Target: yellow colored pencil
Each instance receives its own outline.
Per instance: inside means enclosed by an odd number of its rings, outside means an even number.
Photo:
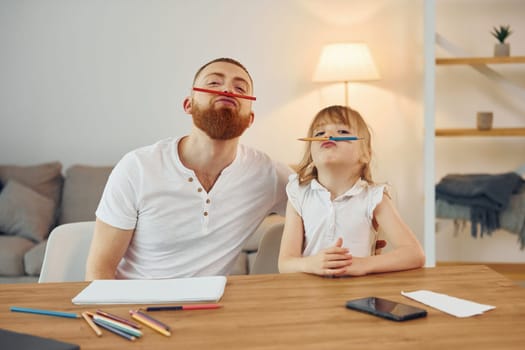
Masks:
[[[304,141],[327,141],[330,139],[327,137],[306,137],[304,138],[300,138],[297,140]]]
[[[81,314],[84,319],[97,336],[102,336],[102,333],[98,326],[94,323],[90,317],[88,312],[82,312]]]
[[[160,333],[166,336],[171,336],[171,332],[153,323],[135,312],[130,310],[130,314],[132,318]]]

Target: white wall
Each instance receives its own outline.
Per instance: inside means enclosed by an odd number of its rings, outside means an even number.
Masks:
[[[525,127],[525,64],[513,64],[511,65],[491,65],[489,68],[503,76],[504,80],[500,82],[491,79],[468,66],[436,66],[436,127],[441,128],[453,127],[464,128],[476,127],[476,111],[492,111],[494,115],[494,127]],[[479,57],[492,56],[495,39],[490,33],[494,25],[510,25],[514,32],[507,41],[511,44],[511,54],[517,56],[525,56],[525,2],[520,0],[437,0],[436,5],[436,31],[447,40],[453,48],[436,46],[436,56],[441,57],[452,57],[451,51],[462,51],[464,56]],[[501,173],[515,170],[525,164],[525,137],[466,137],[462,138],[438,137],[436,141],[436,181],[448,173]],[[469,228],[455,235],[453,227],[450,223],[440,223],[436,240],[436,256],[438,261],[525,262],[525,251],[520,251],[516,235],[501,230],[494,233],[494,235],[476,239],[471,238]]]
[[[54,160],[60,160],[66,168],[74,163],[95,164],[114,164],[125,152],[168,136],[184,135],[189,131],[190,117],[182,112],[181,103],[189,91],[195,70],[208,60],[221,56],[235,57],[248,67],[255,81],[255,125],[243,136],[242,141],[265,151],[275,158],[287,163],[297,163],[304,145],[294,139],[305,134],[309,122],[319,109],[329,104],[344,103],[342,84],[314,84],[310,80],[323,43],[344,41],[363,41],[368,42],[383,79],[374,83],[352,85],[349,92],[350,104],[362,113],[374,129],[375,179],[392,183],[401,214],[421,239],[423,230],[422,107],[423,46],[422,39],[422,0],[260,0],[127,1],[121,0],[0,0],[0,163],[31,164]],[[461,18],[469,17],[471,13],[466,5],[458,14],[453,3],[438,1],[438,28],[444,24],[443,8]],[[510,6],[501,8],[511,15],[524,7],[517,1],[509,1]],[[470,31],[464,28],[446,34],[460,41]],[[484,158],[478,161],[487,166],[493,162]],[[492,7],[500,8],[500,1],[494,0]],[[518,32],[521,24],[511,22]],[[510,38],[517,42],[519,33]],[[494,24],[485,18],[488,27]]]

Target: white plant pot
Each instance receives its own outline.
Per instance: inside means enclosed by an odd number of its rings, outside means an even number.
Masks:
[[[495,57],[510,56],[510,44],[504,43],[496,43],[494,47],[494,55]]]

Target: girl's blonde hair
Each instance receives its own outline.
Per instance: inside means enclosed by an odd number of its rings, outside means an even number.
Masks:
[[[334,105],[325,108],[318,112],[314,118],[308,130],[308,137],[313,137],[313,132],[320,126],[332,123],[343,124],[354,129],[357,137],[362,139],[354,142],[358,143],[361,153],[362,166],[360,175],[362,179],[366,181],[370,184],[373,184],[370,166],[371,156],[371,135],[368,126],[362,117],[357,111],[345,106]],[[298,171],[299,182],[301,185],[310,183],[312,179],[318,179],[318,174],[317,169],[314,165],[311,153],[311,141],[307,141],[305,152],[301,161],[298,166]]]

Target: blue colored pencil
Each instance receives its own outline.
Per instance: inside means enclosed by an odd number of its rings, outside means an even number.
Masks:
[[[363,139],[355,136],[345,136],[337,137],[331,136],[329,137],[312,137],[300,138],[297,140],[306,141],[352,141],[361,140]]]
[[[109,326],[117,329],[126,333],[137,337],[141,337],[143,335],[141,331],[127,325],[111,319],[103,316],[98,315],[94,315],[92,320],[96,320],[105,324]]]
[[[361,139],[355,136],[349,136],[335,137],[331,136],[330,135],[329,140],[336,141],[342,141],[355,140],[359,140]]]
[[[136,337],[132,335],[113,327],[98,320],[94,318],[93,321],[94,323],[103,328],[128,340],[132,341],[136,340]]]
[[[80,315],[75,313],[70,313],[57,311],[38,309],[13,306],[11,308],[10,306],[10,311],[15,312],[20,312],[38,314],[42,315],[53,316],[71,318],[80,318]]]

